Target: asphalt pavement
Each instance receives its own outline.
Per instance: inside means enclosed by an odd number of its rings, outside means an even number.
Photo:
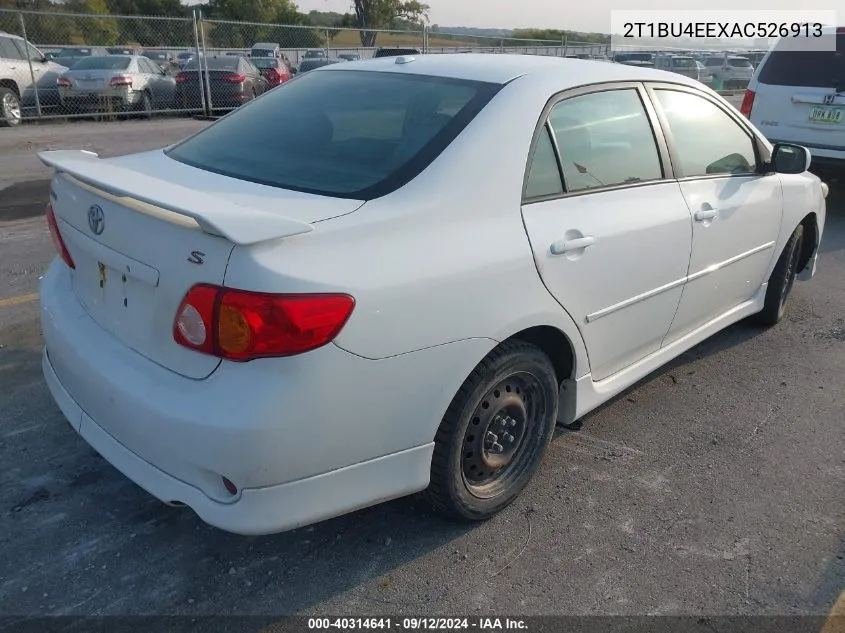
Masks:
[[[137,614],[237,615],[414,613],[451,615],[650,614],[742,615],[827,614],[845,585],[845,383],[845,189],[833,188],[817,278],[796,284],[784,322],[767,331],[741,322],[706,341],[585,418],[581,432],[559,432],[536,479],[515,504],[485,524],[465,525],[439,519],[416,495],[292,532],[266,537],[239,537],[205,526],[187,509],[164,506],[117,472],[75,434],[51,400],[40,373],[40,335],[37,314],[38,280],[54,253],[42,213],[49,173],[32,154],[42,148],[87,148],[109,156],[163,146],[206,124],[188,119],[26,126],[0,132],[0,218],[0,539],[0,615]]]

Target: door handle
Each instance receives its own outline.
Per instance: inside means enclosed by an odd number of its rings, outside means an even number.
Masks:
[[[718,214],[718,210],[711,208],[703,209],[695,213],[694,216],[695,220],[699,222],[703,222],[715,218]]]
[[[550,247],[550,251],[552,255],[560,255],[569,252],[584,249],[592,245],[595,241],[594,237],[590,236],[587,236],[564,241],[561,240],[554,242]]]

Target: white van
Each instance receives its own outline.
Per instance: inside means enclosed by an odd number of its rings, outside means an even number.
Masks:
[[[250,57],[257,58],[282,58],[282,53],[280,45],[277,43],[255,43],[252,47],[250,53]]]
[[[835,50],[798,51],[786,41],[781,41],[765,56],[756,70],[743,99],[740,111],[772,142],[788,142],[802,145],[811,151],[814,166],[845,166],[845,73],[845,27],[830,27],[823,31],[823,37],[835,38]]]

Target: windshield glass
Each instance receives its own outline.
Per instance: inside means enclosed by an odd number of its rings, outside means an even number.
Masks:
[[[329,70],[299,77],[234,112],[168,151],[167,155],[176,160],[209,171],[240,179],[283,188],[332,196],[365,200],[388,193],[412,179],[444,150],[502,86],[495,84],[397,73]],[[280,115],[286,124],[279,125]]]
[[[57,55],[57,57],[77,57],[89,55],[91,54],[91,49],[87,48],[65,48],[60,51]]]
[[[83,58],[78,61],[73,65],[72,70],[123,70],[128,68],[132,59],[127,56],[92,56]]]
[[[238,68],[239,60],[237,57],[229,56],[224,57],[206,57],[203,62],[203,67],[209,70],[235,70]],[[197,69],[199,63],[197,58],[193,58],[185,65],[184,70]]]
[[[674,58],[672,61],[672,66],[678,67],[691,68],[697,68],[695,61],[691,58]]]
[[[751,67],[751,64],[749,60],[744,58],[729,58],[728,63],[731,67],[744,68]]]
[[[272,58],[274,55],[274,51],[269,49],[253,49],[250,56],[253,57],[264,58],[268,57]]]

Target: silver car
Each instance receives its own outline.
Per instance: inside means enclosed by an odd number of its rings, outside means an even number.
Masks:
[[[60,76],[57,81],[62,108],[68,112],[97,110],[118,111],[136,110],[149,113],[157,109],[167,109],[173,107],[176,90],[176,80],[153,61],[144,56],[110,55],[83,58],[76,62],[72,68]]]
[[[68,68],[48,60],[42,52],[19,36],[0,31],[0,126],[15,126],[21,123],[23,117],[34,113],[37,102],[45,112],[57,106],[59,101],[56,86],[56,78]],[[36,103],[36,91],[39,97]]]

